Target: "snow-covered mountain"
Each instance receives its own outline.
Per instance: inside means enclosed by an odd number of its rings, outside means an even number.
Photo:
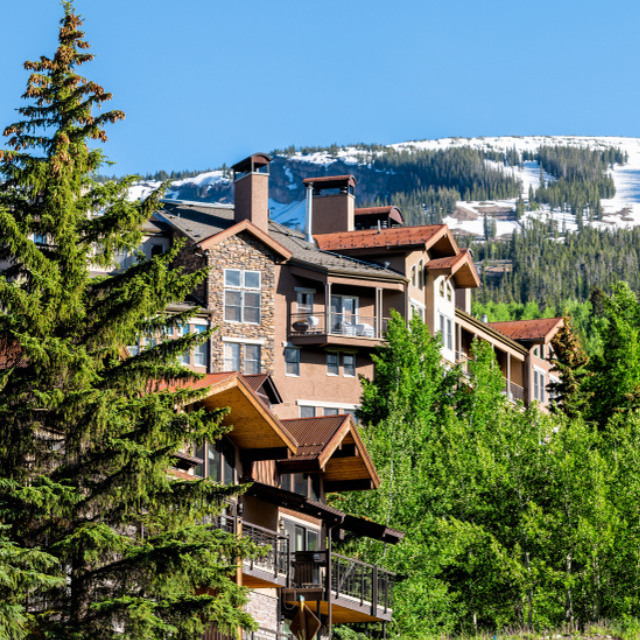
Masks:
[[[602,201],[604,213],[602,220],[588,223],[601,228],[627,227],[640,225],[640,138],[567,136],[503,136],[487,138],[452,138],[397,143],[388,147],[398,150],[444,150],[456,147],[472,147],[489,151],[506,152],[512,150],[534,152],[541,146],[572,146],[603,150],[612,147],[628,153],[628,163],[615,166],[611,172],[617,192],[614,198]],[[271,198],[270,203],[272,218],[290,226],[303,227],[305,210],[303,198],[302,178],[332,171],[332,164],[341,173],[350,167],[359,169],[370,168],[372,159],[384,153],[384,147],[367,148],[351,146],[308,153],[298,152],[290,156],[277,156],[272,165]],[[558,220],[560,230],[574,230],[576,226],[575,217],[568,213],[552,212],[546,207],[527,212],[520,222],[511,213],[515,208],[515,199],[477,202],[458,202],[455,213],[444,220],[451,228],[460,232],[479,236],[483,235],[483,222],[485,213],[494,219],[498,236],[510,234],[528,218],[533,217]],[[173,182],[167,198],[187,200],[231,202],[231,181],[220,171],[212,171],[193,177]],[[525,162],[522,167],[504,167],[501,163],[485,160],[488,165],[510,173],[522,183],[522,196],[527,197],[530,184],[536,190],[540,183],[540,169],[537,162]],[[160,184],[156,182],[147,181],[134,186],[129,194],[132,199],[144,197]],[[367,184],[361,181],[358,188],[361,196],[363,189],[369,189],[368,195],[372,200],[376,195],[375,176],[367,175]],[[545,176],[545,180],[553,180],[552,176]]]

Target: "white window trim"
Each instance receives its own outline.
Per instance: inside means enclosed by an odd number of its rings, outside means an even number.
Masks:
[[[192,325],[205,326],[209,326],[210,322],[206,319],[200,318],[192,318],[185,324]]]
[[[288,514],[284,515],[281,515],[280,518],[281,521],[289,521],[297,525],[304,526],[305,528],[313,530],[319,533],[321,532],[321,528],[317,528],[316,529],[317,525]],[[292,475],[290,474],[282,474],[285,475]]]
[[[313,406],[317,408],[332,408],[354,410],[358,409],[361,405],[356,404],[333,402],[320,401],[310,400],[296,400],[296,406]]]
[[[412,304],[420,308],[425,311],[426,311],[426,305],[420,302],[414,298],[410,296],[409,301],[410,299],[410,304]]]
[[[223,336],[221,339],[222,342],[235,343],[253,345],[264,345],[266,341],[263,339],[250,339],[237,337]]]

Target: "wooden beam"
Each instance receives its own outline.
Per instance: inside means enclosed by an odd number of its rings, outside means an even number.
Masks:
[[[357,490],[369,490],[374,488],[373,482],[370,480],[361,480],[341,481],[325,482],[325,492],[337,492]]]
[[[251,461],[280,460],[287,457],[289,449],[285,446],[281,447],[248,449],[243,450],[242,453],[243,460],[250,462]]]

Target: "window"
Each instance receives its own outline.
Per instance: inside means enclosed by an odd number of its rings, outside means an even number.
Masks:
[[[203,342],[205,343],[200,344],[195,347],[194,356],[194,366],[207,367],[207,353],[208,351],[207,346],[207,342]],[[195,333],[202,333],[206,332],[207,328],[201,325],[195,325]]]
[[[328,352],[327,355],[327,375],[332,376],[340,376],[340,368],[342,364],[342,375],[346,377],[355,377],[356,373],[356,359],[355,354],[339,353]]]
[[[225,321],[255,324],[260,324],[261,318],[261,275],[259,271],[250,271],[225,269],[224,314]]]
[[[410,305],[412,317],[415,314],[419,316],[425,322],[425,307],[416,301],[410,298]]]
[[[417,267],[418,271],[417,278],[417,285],[420,290],[423,290],[424,286],[424,269],[423,262],[422,260],[418,263]]]
[[[221,439],[213,443],[206,443],[201,447],[195,449],[195,456],[204,462],[196,466],[195,471],[195,476],[210,478],[215,481],[225,484],[233,484],[235,481],[235,449],[232,444],[225,439]]]
[[[439,314],[440,328],[440,332],[443,343],[444,345],[445,327],[445,318],[443,314]]]
[[[244,364],[244,373],[248,375],[256,374],[260,374],[260,356],[261,350],[259,345],[250,345],[248,344],[244,346],[245,353]]]
[[[340,335],[356,335],[356,326],[358,323],[358,308],[359,298],[352,296],[331,295],[331,332]]]
[[[453,291],[453,287],[450,282],[447,282],[447,299],[448,301],[452,301]]]
[[[336,408],[325,407],[323,411],[323,415],[326,416],[338,415],[341,413],[340,409]]]
[[[346,377],[355,377],[356,373],[355,355],[351,354],[343,354],[343,375]]]
[[[46,234],[34,233],[34,237],[33,240],[35,244],[42,245],[47,244],[48,240],[47,236]]]
[[[225,371],[240,371],[240,343],[225,343],[224,348],[224,367]]]
[[[190,354],[187,349],[180,357],[180,363],[186,365],[190,365]],[[180,335],[184,336],[189,334],[189,325],[185,324],[180,327],[178,331]]]
[[[287,376],[300,376],[300,349],[296,348],[287,347],[285,350],[285,365],[286,367],[285,372]]]
[[[327,375],[334,376],[339,376],[339,354],[335,353],[327,353],[326,359],[327,361]]]
[[[162,255],[165,251],[165,246],[162,244],[150,244],[149,249],[149,254],[150,258],[153,258],[159,255]]]
[[[318,474],[300,473],[294,473],[290,474],[283,474],[281,477],[281,485],[283,489],[302,495],[313,500],[318,500],[320,497],[320,478]]]
[[[310,292],[297,292],[297,313],[313,313],[314,295]]]
[[[444,276],[440,281],[439,290],[440,297],[444,298],[445,296],[445,291],[446,287],[445,282]]]
[[[283,519],[283,526],[285,535],[289,538],[289,545],[290,551],[315,551],[319,550],[320,538],[320,532],[307,526],[304,526],[296,522]],[[319,574],[315,579],[319,579]],[[318,570],[314,568],[314,572]]]
[[[546,384],[545,377],[544,373],[538,371],[534,369],[534,398],[542,403],[546,402],[545,401],[545,390]]]
[[[254,344],[246,344],[238,342],[224,342],[224,370],[229,371],[237,371],[247,375],[251,375],[260,373],[261,365],[261,349],[260,345]]]
[[[447,330],[446,341],[446,345],[449,350],[453,350],[453,324],[451,319],[447,318],[446,320]]]
[[[315,417],[316,413],[316,407],[312,406],[300,406],[300,417],[303,418],[308,418]]]

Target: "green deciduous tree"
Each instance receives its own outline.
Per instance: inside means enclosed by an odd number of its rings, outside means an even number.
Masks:
[[[76,68],[92,58],[72,5],[66,2],[56,54],[24,65],[31,71],[20,121],[6,128],[9,149],[0,153],[0,259],[8,265],[0,278],[0,331],[4,361],[0,377],[0,631],[1,637],[94,638],[194,638],[214,620],[222,629],[253,624],[241,608],[246,598],[234,581],[236,558],[253,551],[248,543],[197,523],[218,512],[236,487],[220,487],[208,481],[174,481],[168,472],[173,454],[187,442],[221,437],[221,413],[175,411],[197,397],[186,385],[195,376],[177,364],[175,356],[209,338],[207,333],[162,343],[130,358],[124,347],[144,335],[159,336],[163,327],[181,323],[187,316],[166,316],[166,304],[183,298],[206,275],[169,268],[179,248],[147,261],[140,253],[138,264],[111,277],[90,277],[90,264],[109,271],[119,250],[135,251],[141,240],[140,228],[156,207],[159,194],[142,203],[129,203],[124,196],[133,178],[97,184],[90,179],[104,162],[103,153],[90,142],[107,140],[103,126],[124,117],[120,111],[95,112],[111,95],[76,73]]]

